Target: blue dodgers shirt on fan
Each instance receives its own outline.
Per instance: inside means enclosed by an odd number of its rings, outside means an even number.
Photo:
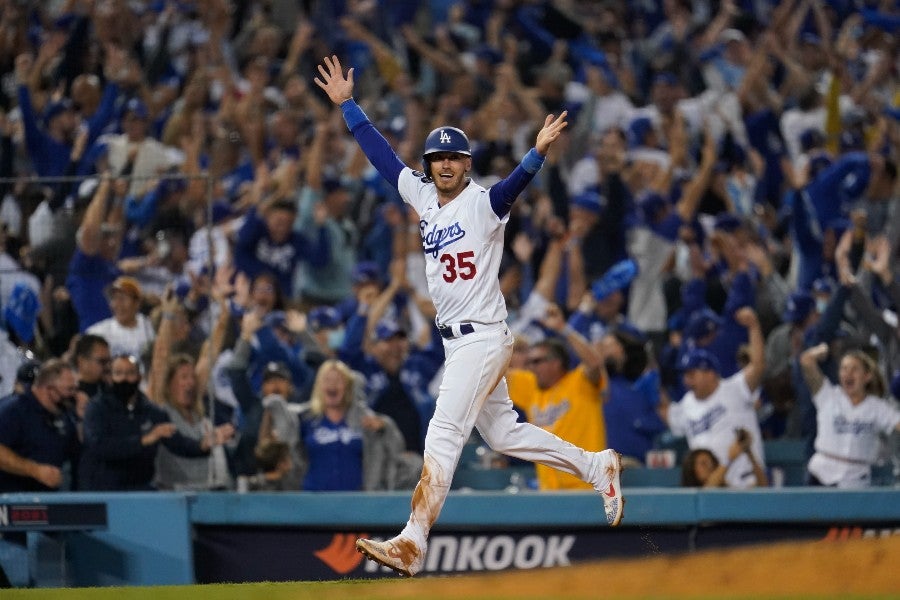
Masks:
[[[361,433],[350,428],[345,420],[335,423],[324,417],[318,417],[310,420],[304,420],[301,424],[301,438],[307,454],[308,468],[303,481],[303,489],[309,491],[357,491],[362,489],[363,482],[362,463],[363,442]]]

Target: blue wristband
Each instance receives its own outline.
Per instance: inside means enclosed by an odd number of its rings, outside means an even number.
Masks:
[[[527,172],[533,174],[538,172],[542,166],[545,158],[539,154],[535,148],[532,148],[521,161],[521,167]]]
[[[354,128],[364,123],[369,121],[368,118],[356,102],[351,98],[340,104],[344,119],[350,131],[353,131]]]

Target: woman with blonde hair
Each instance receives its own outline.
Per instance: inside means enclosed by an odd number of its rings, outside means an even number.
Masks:
[[[303,490],[315,491],[388,490],[414,486],[422,461],[417,455],[407,455],[402,435],[392,419],[369,409],[362,399],[360,378],[343,362],[332,359],[324,362],[318,370],[313,387],[310,401],[302,405],[299,411],[301,468],[303,472]]]
[[[871,468],[877,458],[879,447],[879,434],[889,435],[892,431],[900,431],[900,410],[884,399],[886,387],[875,360],[863,351],[851,350],[843,355],[839,364],[839,383],[835,385],[826,379],[817,363],[828,355],[828,344],[822,343],[801,353],[800,363],[804,377],[812,395],[817,414],[818,431],[815,441],[815,452],[808,463],[809,484],[849,488],[868,487],[871,482]]]

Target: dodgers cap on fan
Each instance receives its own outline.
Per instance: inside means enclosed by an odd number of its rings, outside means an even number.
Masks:
[[[424,146],[425,148],[422,155],[424,158],[433,153],[444,152],[452,152],[468,156],[471,156],[470,144],[467,136],[463,131],[455,127],[443,126],[435,129],[427,136]]]
[[[288,381],[292,381],[292,375],[288,367],[282,362],[270,361],[272,362],[267,363],[263,371],[262,380],[265,381],[274,377],[278,377]]]
[[[692,313],[687,322],[683,331],[684,336],[689,339],[701,339],[712,333],[716,332],[721,325],[721,317],[709,308],[703,308]]]
[[[581,208],[598,215],[600,213],[605,202],[602,196],[596,191],[592,189],[589,189],[573,197],[570,201],[570,206]]]
[[[406,332],[395,323],[388,321],[382,321],[377,325],[373,334],[375,341],[384,341],[399,336],[406,337]]]
[[[638,264],[632,259],[626,259],[615,264],[598,279],[592,284],[591,289],[593,295],[596,300],[600,301],[611,295],[616,291],[621,290],[628,286],[638,274]]]
[[[818,294],[833,294],[836,288],[836,283],[831,277],[820,277],[813,282],[812,287],[812,292]]]
[[[311,310],[306,317],[310,328],[314,331],[318,331],[324,329],[331,329],[339,327],[342,323],[341,315],[336,309],[330,306],[320,306]]]
[[[701,348],[693,348],[683,355],[680,363],[681,371],[686,372],[692,370],[705,370],[720,373],[720,364],[717,358],[713,354],[706,350]]]
[[[795,324],[801,323],[815,310],[816,304],[816,300],[810,293],[799,291],[791,294],[788,299],[782,317],[783,321]]]
[[[354,285],[360,285],[368,283],[374,283],[380,285],[382,280],[381,269],[377,263],[373,261],[363,261],[356,264],[353,269],[351,276],[351,280]]]
[[[629,148],[636,148],[643,145],[646,137],[653,129],[653,121],[648,117],[641,117],[634,118],[629,124],[626,135]]]

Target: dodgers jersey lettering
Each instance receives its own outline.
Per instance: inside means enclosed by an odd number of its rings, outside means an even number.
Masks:
[[[842,487],[861,487],[869,484],[870,466],[877,460],[881,434],[889,435],[900,421],[900,411],[883,399],[870,395],[855,406],[839,385],[826,381],[813,397],[818,425],[815,452],[808,465],[808,470],[824,484]]]
[[[419,226],[426,266],[426,276],[429,292],[437,310],[438,322],[442,325],[473,321],[483,323],[492,323],[504,320],[508,316],[497,275],[503,251],[503,233],[509,214],[500,219],[492,208],[487,189],[470,180],[465,189],[454,200],[440,207],[435,185],[424,177],[423,173],[406,167],[400,172],[397,186],[402,198],[416,210],[420,217]]]
[[[754,394],[748,387],[742,370],[731,377],[721,380],[716,390],[707,398],[700,400],[689,390],[681,401],[672,405],[669,412],[669,424],[672,434],[685,436],[691,449],[705,448],[711,451],[721,463],[726,464],[728,460],[728,449],[735,440],[735,431],[740,428],[747,430],[752,437],[751,451],[761,466],[765,468],[762,439],[754,407]],[[726,482],[733,487],[747,487],[753,485],[754,479],[751,461],[742,453],[732,464],[726,474]]]

